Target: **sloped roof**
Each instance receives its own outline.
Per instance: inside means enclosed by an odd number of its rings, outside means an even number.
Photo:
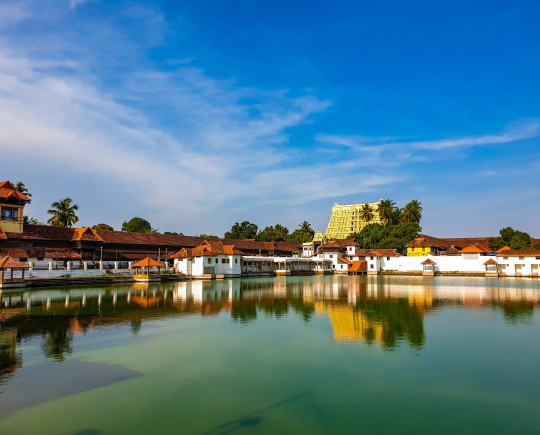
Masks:
[[[540,257],[540,249],[528,248],[530,249],[524,250],[506,250],[498,254],[497,253],[497,257],[510,257],[508,256],[517,257]]]
[[[369,252],[368,255],[371,255],[383,257],[398,257],[402,255],[396,251],[398,250],[394,249],[374,249]]]
[[[343,257],[338,257],[338,262],[344,263],[350,265],[352,265],[352,261],[349,260]]]
[[[428,258],[420,264],[424,265],[429,264],[433,265],[437,264],[434,261],[429,258]]]
[[[349,268],[349,272],[367,272],[368,268],[367,267],[367,261],[353,261],[351,266]]]
[[[31,199],[27,196],[16,190],[12,184],[8,181],[0,182],[0,199],[9,200],[15,200],[22,203],[31,202]]]
[[[433,247],[441,249],[447,249],[451,246],[449,242],[445,240],[422,234],[419,234],[416,238],[406,245],[407,248],[413,248],[420,247],[424,248],[429,247]]]
[[[446,250],[440,253],[441,255],[450,256],[456,256],[461,255],[461,253],[459,249],[457,249],[454,245]]]
[[[498,265],[498,263],[492,258],[491,258],[482,264],[486,265]]]
[[[161,263],[149,257],[147,257],[142,260],[132,265],[134,266],[131,267],[163,267],[165,266]]]
[[[353,254],[353,256],[364,257],[368,255],[372,250],[372,249],[361,248],[356,250],[355,254]]]
[[[9,256],[6,256],[0,259],[0,269],[15,268],[26,269],[30,267],[26,264],[21,262]]]
[[[470,245],[460,251],[462,253],[488,253],[492,251],[487,251],[480,246],[476,244],[472,244],[474,245]]]
[[[481,246],[485,249],[489,249],[489,240],[494,237],[471,237],[467,238],[441,238],[450,243],[450,245],[454,246],[459,249],[462,249],[470,245],[476,244]]]
[[[511,250],[511,248],[510,247],[506,245],[506,246],[501,247],[500,249],[495,252],[497,253],[502,253],[500,252]]]

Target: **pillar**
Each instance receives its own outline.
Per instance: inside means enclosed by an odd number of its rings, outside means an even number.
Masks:
[[[130,261],[132,262],[128,262],[128,269],[131,270],[134,263],[135,262]]]
[[[66,263],[66,270],[71,271],[71,263],[72,262],[68,261]]]
[[[102,270],[103,268],[103,261],[99,261],[99,269]]]
[[[84,270],[88,270],[88,264],[85,260],[83,263],[83,268]]]
[[[49,262],[48,265],[48,270],[51,271],[53,270],[53,262]]]
[[[30,272],[31,271],[32,271],[34,267],[34,263],[32,262],[28,262]]]
[[[114,269],[117,270],[118,270],[119,266],[118,268],[118,263],[120,262],[116,261],[114,263]]]

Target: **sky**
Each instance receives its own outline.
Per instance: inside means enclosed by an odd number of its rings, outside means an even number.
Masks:
[[[474,1],[220,1],[0,0],[0,180],[24,181],[34,198],[26,213],[44,223],[50,203],[69,196],[79,205],[80,227],[104,222],[119,230],[123,221],[136,216],[145,218],[160,231],[222,235],[237,221],[249,220],[262,227],[279,223],[293,230],[304,220],[324,232],[334,203],[362,202],[390,198],[400,206],[415,198],[423,204],[422,232],[438,237],[493,236],[506,225],[540,237],[540,29],[540,1]]]

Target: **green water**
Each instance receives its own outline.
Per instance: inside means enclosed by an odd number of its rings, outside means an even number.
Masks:
[[[102,287],[59,288],[1,293],[0,326],[0,434],[193,433],[427,433],[538,433],[540,425],[540,280],[445,277],[404,277],[320,276],[234,280]]]

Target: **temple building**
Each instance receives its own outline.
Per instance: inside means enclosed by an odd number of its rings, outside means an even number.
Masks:
[[[357,203],[340,205],[335,203],[332,209],[332,213],[326,232],[326,237],[329,239],[347,239],[352,233],[359,232],[368,224],[381,223],[378,211],[378,207],[381,201],[375,203]],[[361,218],[361,209],[365,204],[369,204],[370,207],[373,213],[373,219],[368,222]]]

